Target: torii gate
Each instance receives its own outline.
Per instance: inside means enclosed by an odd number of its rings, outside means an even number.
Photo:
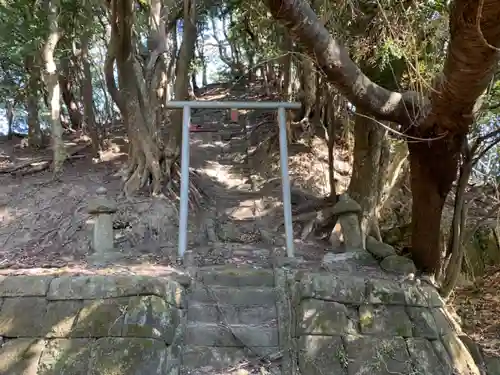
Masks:
[[[290,185],[288,162],[288,152],[286,122],[286,109],[300,109],[302,104],[294,102],[274,102],[268,101],[256,102],[235,102],[229,101],[225,102],[205,101],[198,100],[196,101],[167,101],[166,107],[172,109],[183,109],[183,114],[182,135],[181,158],[181,185],[179,219],[179,230],[178,255],[182,260],[187,248],[188,201],[189,189],[190,139],[191,123],[191,108],[220,109],[231,109],[231,119],[234,121],[237,117],[237,109],[276,109],[278,113],[279,139],[280,149],[280,160],[285,229],[287,256],[294,257],[294,249]]]

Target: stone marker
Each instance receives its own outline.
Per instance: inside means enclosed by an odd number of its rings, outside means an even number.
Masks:
[[[332,215],[338,215],[338,221],[341,227],[345,247],[351,249],[363,249],[363,237],[361,231],[359,220],[359,214],[362,210],[360,205],[346,194],[341,194],[338,201],[333,208]]]
[[[94,216],[95,219],[93,228],[92,245],[94,252],[90,258],[94,263],[105,263],[116,259],[121,256],[114,249],[113,218],[112,216],[117,210],[116,204],[110,199],[106,197],[107,189],[103,187],[99,187],[96,191],[97,197],[89,202],[88,213]]]

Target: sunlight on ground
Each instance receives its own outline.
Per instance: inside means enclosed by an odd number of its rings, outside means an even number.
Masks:
[[[218,94],[214,95],[210,95],[209,100],[204,100],[198,99],[198,101],[208,101],[206,102],[212,101],[216,101],[224,98],[228,96],[227,92],[225,92]]]
[[[238,186],[244,183],[245,180],[238,175],[232,174],[228,171],[228,167],[220,165],[219,163],[211,161],[207,161],[207,167],[203,168],[203,169],[207,176],[208,176],[230,188]]]
[[[274,202],[273,201],[271,205],[270,202],[266,202],[262,199],[250,199],[246,200],[239,201],[239,206],[232,208],[226,210],[226,214],[230,215],[232,217],[237,220],[245,220],[262,217],[266,216],[280,205],[281,205],[281,202]]]
[[[6,225],[13,222],[19,217],[28,214],[28,210],[26,209],[21,210],[19,209],[15,209],[7,207],[0,207],[0,222],[4,225]]]

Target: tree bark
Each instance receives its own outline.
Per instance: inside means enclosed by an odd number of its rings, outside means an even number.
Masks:
[[[12,139],[13,131],[13,126],[14,112],[13,103],[11,100],[7,100],[6,107],[6,115],[8,127],[8,130],[7,137],[9,140]]]
[[[301,120],[309,118],[313,110],[316,100],[316,79],[314,62],[312,58],[308,56],[302,55],[300,59],[301,62],[300,67],[300,94],[302,107],[300,113]]]
[[[30,147],[37,148],[41,148],[43,144],[43,140],[40,125],[38,107],[38,97],[40,86],[40,66],[36,62],[35,54],[30,54],[25,57],[25,69],[29,76],[28,81],[27,100],[26,104],[28,115],[28,143]]]
[[[50,106],[51,131],[53,154],[53,171],[55,178],[61,174],[63,164],[66,158],[66,153],[63,138],[63,130],[60,118],[60,88],[58,82],[58,76],[57,67],[54,58],[54,54],[57,44],[60,39],[60,34],[58,22],[59,0],[47,0],[48,10],[49,34],[43,47],[42,54],[45,67],[44,81],[48,92],[48,99]]]
[[[91,138],[94,157],[98,157],[101,144],[95,118],[93,103],[93,95],[92,76],[88,54],[89,41],[91,35],[90,26],[84,33],[81,40],[81,56],[83,72],[82,93],[84,105],[84,113],[85,123],[89,131]]]
[[[60,88],[62,95],[63,101],[66,107],[71,124],[71,129],[80,129],[83,121],[83,118],[73,92],[73,84],[71,74],[70,59],[67,53],[66,55],[61,58],[61,71],[58,78]]]
[[[178,101],[189,100],[189,67],[194,55],[196,36],[196,13],[195,0],[184,0],[184,22],[182,42],[180,48],[175,71],[174,98]],[[179,147],[181,143],[182,133],[182,112],[178,110],[172,114],[172,131],[166,143],[166,156],[171,160],[177,160],[180,154]]]
[[[380,200],[382,185],[386,175],[388,158],[383,149],[387,130],[378,123],[365,115],[360,114],[355,117],[354,133],[355,137],[353,170],[348,192],[351,197],[360,204],[362,209],[361,218],[361,229],[364,236],[368,235],[371,223],[376,217],[376,209]]]

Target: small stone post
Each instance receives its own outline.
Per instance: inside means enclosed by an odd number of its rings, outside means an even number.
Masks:
[[[88,213],[95,216],[93,231],[92,245],[94,252],[91,257],[96,261],[112,260],[109,258],[115,258],[118,254],[113,251],[114,247],[113,220],[113,215],[117,210],[116,204],[113,201],[106,197],[107,189],[103,187],[99,187],[96,191],[97,197],[89,202]]]
[[[359,220],[359,214],[362,210],[360,205],[346,194],[342,194],[339,198],[339,200],[335,205],[332,212],[334,215],[338,215],[338,222],[341,228],[343,240],[347,251],[359,251],[365,248]]]

